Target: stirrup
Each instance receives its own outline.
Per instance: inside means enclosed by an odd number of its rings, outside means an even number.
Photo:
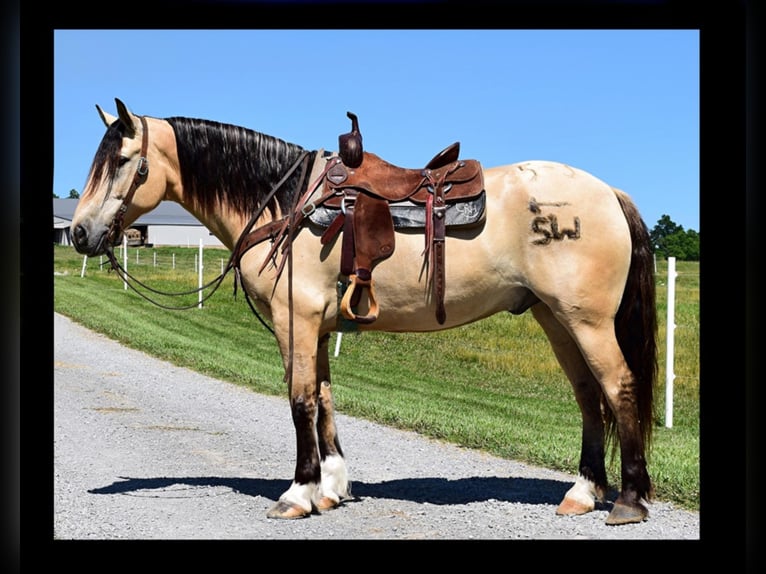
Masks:
[[[368,324],[373,322],[378,318],[379,310],[372,279],[368,283],[362,282],[359,286],[368,288],[369,306],[368,315],[360,316],[352,312],[350,303],[357,285],[357,277],[354,273],[349,276],[349,285],[341,301],[341,311],[346,318],[357,323]]]

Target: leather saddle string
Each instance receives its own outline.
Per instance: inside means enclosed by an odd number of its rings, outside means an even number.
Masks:
[[[429,280],[435,300],[437,321],[442,325],[446,319],[446,313],[444,307],[445,271],[444,266],[446,208],[444,194],[444,187],[447,176],[459,167],[461,163],[457,162],[451,169],[446,169],[440,177],[434,178],[430,171],[426,172],[433,192],[428,196],[426,221],[427,227],[425,252],[429,260]]]
[[[309,151],[303,151],[300,155],[280,180],[273,187],[256,212],[251,218],[248,223],[243,229],[234,248],[227,268],[233,266],[238,268],[239,264],[239,250],[246,237],[255,223],[265,210],[269,203],[276,193],[304,160],[309,155]]]
[[[274,259],[276,251],[282,243],[291,221],[294,226],[300,226],[307,214],[305,205],[308,199],[319,186],[332,166],[340,162],[339,158],[332,158],[327,164],[322,172],[312,184],[308,186],[305,192],[298,200],[292,212],[292,216],[285,217],[278,231],[274,234],[272,239],[273,243],[271,249],[265,258],[259,270],[259,275],[268,266],[269,262]],[[311,206],[312,210],[323,203],[337,192],[330,190],[324,194],[318,199],[312,202]],[[276,275],[279,276],[283,270],[285,261],[284,252],[288,245],[283,246],[283,256],[280,263],[274,265],[278,267]]]

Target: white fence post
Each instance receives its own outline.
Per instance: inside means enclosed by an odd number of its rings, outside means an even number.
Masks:
[[[85,255],[83,259],[83,261],[81,271],[81,278],[85,276],[86,267],[87,263],[87,255]]]
[[[127,237],[127,236],[123,234],[123,256],[125,273],[125,277],[127,277],[128,261]],[[127,290],[128,288],[127,280],[124,278],[124,290]]]
[[[202,293],[203,277],[203,241],[201,238],[199,241],[199,254],[198,259],[199,263],[198,268],[198,285],[199,289],[198,294],[198,308],[202,308],[203,304],[202,303],[203,297]]]
[[[666,337],[667,350],[666,353],[666,385],[665,426],[672,429],[673,423],[673,387],[675,375],[674,372],[674,332],[675,328],[674,317],[675,295],[675,279],[677,275],[675,269],[676,257],[668,257],[667,302],[667,314]]]

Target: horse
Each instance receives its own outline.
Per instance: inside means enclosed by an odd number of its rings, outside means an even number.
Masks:
[[[646,466],[653,426],[657,363],[655,283],[650,235],[633,199],[586,171],[559,162],[534,160],[488,168],[457,157],[457,142],[421,169],[399,168],[362,149],[355,116],[353,133],[339,137],[339,151],[312,150],[247,128],[198,118],[138,116],[116,97],[117,117],[95,106],[107,129],[96,152],[71,223],[73,246],[84,255],[110,254],[128,225],[163,201],[177,201],[233,253],[229,265],[255,313],[269,321],[283,360],[297,448],[293,481],[267,511],[268,518],[302,518],[340,507],[351,498],[350,482],[334,416],[328,348],[331,333],[345,331],[430,332],[464,325],[503,312],[518,314],[530,311],[549,339],[553,352],[571,385],[582,416],[581,449],[577,476],[554,512],[560,515],[584,515],[605,501],[608,486],[604,457],[609,448],[620,453],[621,486],[605,522],[614,525],[646,521],[655,491]],[[478,181],[482,208],[466,200],[461,210],[481,212],[471,225],[444,225],[445,198],[449,199],[449,174],[474,169],[464,180]],[[413,186],[427,198],[408,207],[432,217],[419,229],[390,226],[395,203],[404,203]],[[384,256],[359,263],[371,240]],[[324,207],[332,222],[320,225],[310,218]],[[365,164],[386,168],[378,173],[365,172]],[[347,226],[352,210],[362,225]],[[352,186],[334,185],[345,178]],[[333,199],[341,210],[328,207]]]

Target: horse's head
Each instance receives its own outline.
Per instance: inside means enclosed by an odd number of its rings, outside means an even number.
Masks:
[[[74,214],[71,227],[73,243],[78,252],[88,255],[102,254],[111,246],[119,243],[124,229],[141,215],[155,208],[165,196],[169,184],[167,164],[155,141],[150,141],[150,123],[153,130],[162,131],[160,120],[133,115],[120,100],[116,99],[118,118],[107,113],[97,105],[98,112],[107,129],[96,152],[83,193]],[[156,140],[160,134],[152,133],[152,140]]]

